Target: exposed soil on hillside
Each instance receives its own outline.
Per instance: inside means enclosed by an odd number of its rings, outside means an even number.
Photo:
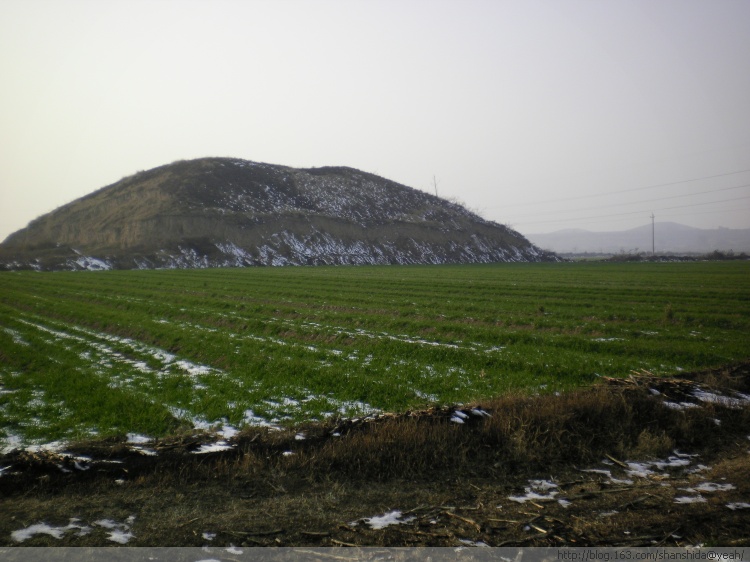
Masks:
[[[203,158],[176,162],[138,173],[72,202],[38,218],[0,243],[0,270],[76,270],[233,267],[265,265],[329,265],[475,263],[559,261],[558,256],[535,247],[519,233],[503,225],[486,220],[458,204],[369,173],[343,167],[299,169],[232,158]]]
[[[154,442],[136,443],[121,439],[72,445],[62,453],[17,451],[0,458],[0,545],[43,546],[243,546],[557,546],[750,545],[750,362],[665,380],[641,373],[561,396],[507,397],[471,407],[435,409],[295,428],[291,431],[249,430],[210,451],[207,434],[188,434]]]

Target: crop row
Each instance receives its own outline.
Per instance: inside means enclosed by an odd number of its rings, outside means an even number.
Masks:
[[[277,424],[335,416],[357,416],[375,410],[401,410],[437,403],[477,401],[513,390],[552,393],[595,381],[597,375],[622,376],[637,368],[666,374],[748,358],[750,318],[750,263],[665,264],[508,264],[485,266],[262,268],[176,271],[133,271],[57,273],[5,273],[0,276],[0,438],[5,449],[15,444],[130,432],[161,435],[185,426],[233,428],[248,424]]]

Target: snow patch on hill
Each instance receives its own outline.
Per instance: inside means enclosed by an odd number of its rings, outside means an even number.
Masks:
[[[458,204],[372,174],[345,167],[297,169],[236,159],[209,158],[178,162],[133,175],[33,221],[27,228],[13,234],[0,248],[0,269],[83,270],[313,265],[441,264],[556,260],[556,256],[540,251],[520,234],[500,224],[486,220]]]

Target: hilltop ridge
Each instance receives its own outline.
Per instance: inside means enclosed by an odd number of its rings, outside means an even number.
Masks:
[[[76,200],[32,221],[27,227],[10,235],[0,246],[0,267],[7,269],[128,269],[210,267],[264,265],[311,265],[443,263],[476,263],[555,260],[554,254],[540,250],[517,232],[473,214],[462,206],[366,172],[347,167],[328,167],[301,169],[231,158],[205,158],[180,161],[137,173]]]

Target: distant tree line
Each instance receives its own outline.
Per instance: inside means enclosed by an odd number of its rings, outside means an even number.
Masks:
[[[744,252],[736,253],[732,250],[725,251],[715,250],[707,254],[697,255],[685,255],[669,254],[655,255],[645,252],[621,253],[610,256],[606,261],[615,262],[634,262],[655,261],[659,262],[666,261],[717,261],[748,260],[750,257]]]

